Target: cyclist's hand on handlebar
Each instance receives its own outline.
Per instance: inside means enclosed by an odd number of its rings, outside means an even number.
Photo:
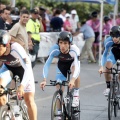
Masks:
[[[24,86],[22,85],[20,85],[17,90],[17,93],[21,98],[24,94]]]
[[[40,83],[40,89],[41,87],[43,91],[46,84],[46,81],[44,79],[44,81]]]
[[[4,91],[4,89],[2,88],[0,88],[0,93],[3,93]]]
[[[101,67],[98,72],[101,74],[104,72],[104,67]]]
[[[68,85],[71,90],[75,85],[74,83],[75,81],[71,79]]]

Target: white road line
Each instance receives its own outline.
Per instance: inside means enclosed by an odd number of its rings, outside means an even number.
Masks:
[[[106,83],[102,81],[103,82],[98,82],[93,84],[82,87],[79,89],[82,90],[87,89],[93,87],[98,86]],[[37,102],[46,100],[51,99],[52,99],[53,95],[43,98],[39,98],[35,100]]]

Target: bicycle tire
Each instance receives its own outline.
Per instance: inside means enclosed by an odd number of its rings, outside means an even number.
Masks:
[[[20,108],[22,115],[23,120],[29,120],[28,112],[27,111],[27,107],[24,101],[25,100],[21,100],[20,104]]]
[[[59,93],[59,91],[56,91],[53,96],[51,108],[51,120],[57,120],[59,116],[58,113],[58,108],[57,107],[58,101],[61,109],[61,116],[62,120],[66,120],[64,118],[64,110],[62,109],[64,109],[63,105],[62,101],[63,103],[63,98],[62,97]]]
[[[117,93],[119,90],[119,84],[120,83],[116,82],[115,89],[115,94],[114,107],[114,116],[117,117],[119,108],[119,98],[117,97]]]
[[[11,115],[10,117],[7,113],[8,107],[6,104],[5,106],[1,106],[0,109],[0,120],[11,120]],[[11,112],[12,113],[10,110],[9,113]]]
[[[114,95],[114,87],[115,86],[111,85],[110,90],[108,97],[108,120],[112,120],[113,113],[114,107],[114,101],[113,103]]]

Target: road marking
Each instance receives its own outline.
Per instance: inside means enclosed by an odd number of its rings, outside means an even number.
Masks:
[[[106,83],[102,81],[103,82],[99,82],[89,85],[85,86],[80,88],[80,91],[86,89],[90,88],[104,84]],[[43,98],[39,98],[35,100],[37,102],[47,100],[52,98],[54,96],[53,95]]]

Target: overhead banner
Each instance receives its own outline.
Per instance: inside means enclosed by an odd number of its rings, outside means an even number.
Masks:
[[[116,1],[117,0],[106,0],[107,2],[107,3],[115,5]]]

